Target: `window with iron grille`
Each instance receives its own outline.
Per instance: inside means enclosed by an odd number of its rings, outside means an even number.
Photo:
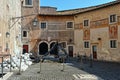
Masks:
[[[62,42],[61,45],[63,48],[66,48],[66,42]]]
[[[41,22],[41,26],[40,24],[41,29],[46,29],[47,27],[47,23],[45,22]]]
[[[84,48],[89,48],[89,41],[85,41],[84,44]]]
[[[25,5],[33,5],[33,1],[31,0],[25,0]]]
[[[110,48],[117,48],[117,40],[110,40]]]
[[[73,22],[67,22],[67,28],[73,28]]]
[[[117,19],[116,14],[113,14],[112,16],[111,14],[109,19],[111,20],[109,20],[111,24],[112,23],[117,21]]]
[[[84,20],[84,26],[89,26],[89,20]]]

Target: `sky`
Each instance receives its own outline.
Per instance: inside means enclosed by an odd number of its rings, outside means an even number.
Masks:
[[[59,11],[62,10],[67,10],[71,9],[82,8],[86,7],[93,6],[105,3],[113,1],[116,1],[114,0],[40,0],[40,6],[47,6],[56,7],[58,11],[59,9]]]

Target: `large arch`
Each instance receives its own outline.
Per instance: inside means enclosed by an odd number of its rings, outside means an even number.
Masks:
[[[57,41],[52,41],[50,44],[50,54],[58,55],[57,54],[57,50],[55,46],[53,49],[53,47],[56,42]]]
[[[48,44],[45,42],[41,42],[39,45],[39,54],[42,55],[46,53],[47,51],[48,53]]]
[[[51,42],[50,45],[50,49],[53,47],[56,42]]]

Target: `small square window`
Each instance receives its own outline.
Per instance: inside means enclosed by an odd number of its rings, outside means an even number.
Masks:
[[[89,20],[84,20],[84,26],[89,26]]]
[[[115,14],[112,15],[111,14],[109,19],[111,20],[109,20],[111,24],[112,23],[117,21],[117,18]]]
[[[67,22],[67,28],[73,28],[73,22]]]
[[[43,29],[46,29],[47,25],[46,22],[41,22],[40,26],[42,30]]]
[[[115,40],[110,40],[110,48],[117,48],[117,41]]]
[[[33,0],[25,0],[25,6],[32,6],[33,4]]]
[[[27,31],[23,31],[23,37],[27,37]]]
[[[66,48],[66,42],[62,42],[61,45],[63,48]]]
[[[84,48],[89,48],[89,43],[90,42],[86,41],[84,43]]]

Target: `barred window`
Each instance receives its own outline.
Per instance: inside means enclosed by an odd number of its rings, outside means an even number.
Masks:
[[[89,48],[89,43],[90,42],[86,41],[84,43],[84,48]]]
[[[33,5],[32,0],[25,0],[25,5],[32,5],[32,3]]]
[[[61,45],[63,48],[66,48],[66,42],[62,42]]]
[[[67,22],[67,28],[73,28],[73,22]]]
[[[110,48],[117,48],[117,41],[115,40],[110,40]]]
[[[41,28],[42,29],[46,29],[47,27],[47,23],[45,22],[41,22],[41,26],[40,24]]]
[[[110,23],[116,22],[117,20],[116,14],[110,15],[110,16],[109,20],[110,18]]]
[[[84,26],[89,26],[89,20],[84,20]]]

